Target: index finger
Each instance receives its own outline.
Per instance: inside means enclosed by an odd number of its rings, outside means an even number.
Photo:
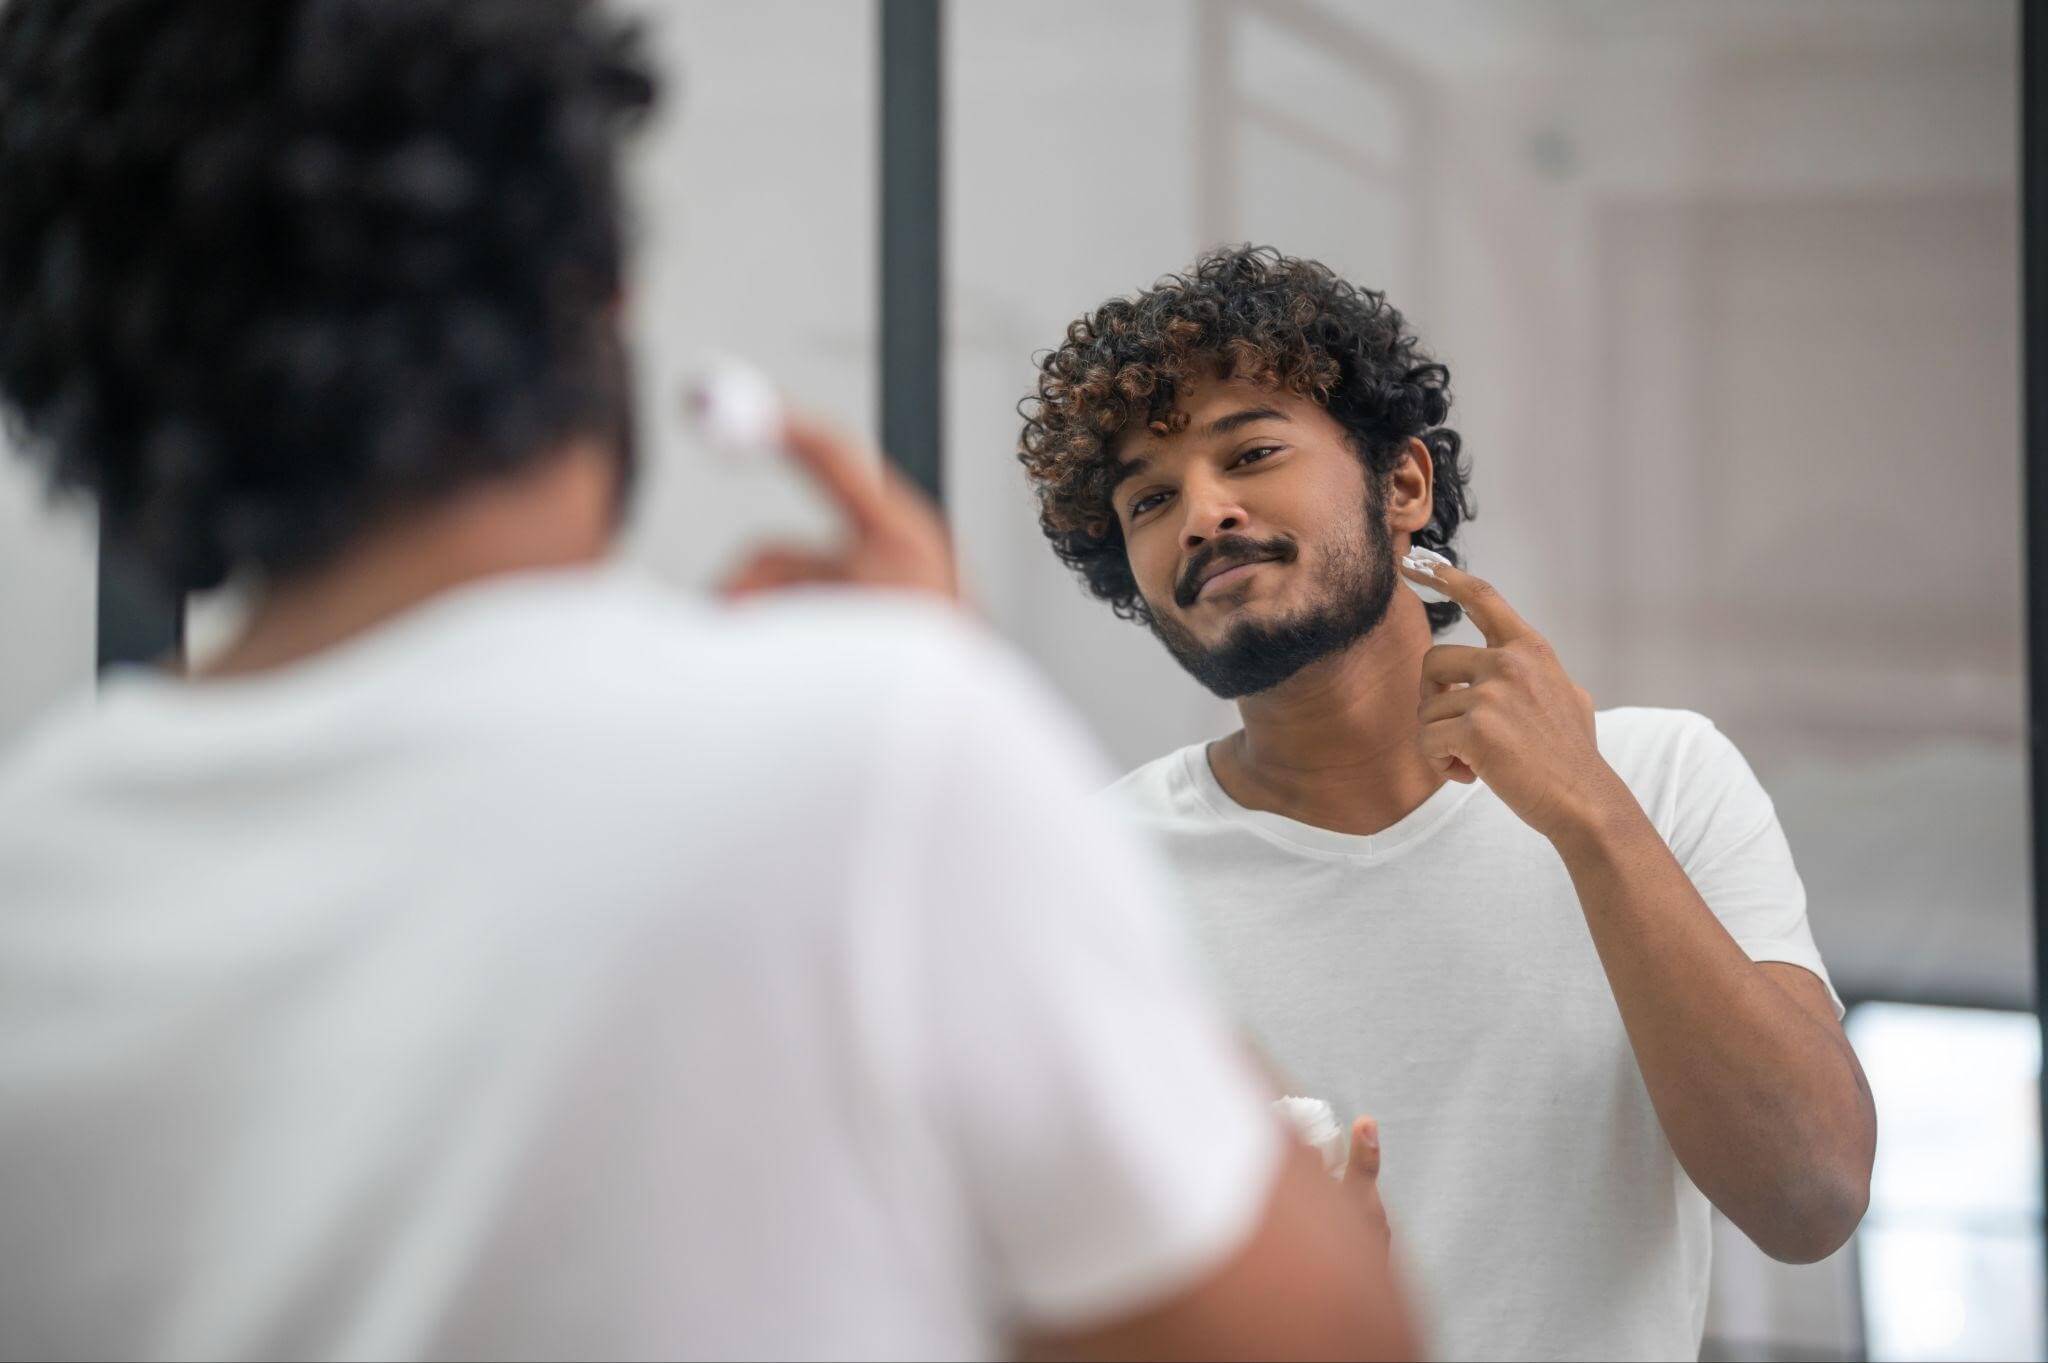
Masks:
[[[1480,631],[1491,648],[1536,633],[1514,610],[1490,583],[1453,565],[1445,558],[1428,550],[1416,549],[1398,560],[1403,573],[1413,580],[1435,589],[1459,604]]]
[[[788,414],[782,419],[782,441],[794,459],[810,474],[831,500],[863,532],[888,526],[893,520],[878,457],[838,431],[800,415]]]
[[[1380,1135],[1377,1120],[1367,1115],[1355,1119],[1352,1125],[1349,1164],[1350,1172],[1366,1178],[1377,1179],[1381,1169]]]

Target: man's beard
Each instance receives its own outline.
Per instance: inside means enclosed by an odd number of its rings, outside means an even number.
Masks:
[[[1359,535],[1350,543],[1332,552],[1321,578],[1319,599],[1293,618],[1269,621],[1245,620],[1230,627],[1214,646],[1201,644],[1178,618],[1164,618],[1156,608],[1148,612],[1150,627],[1176,660],[1200,683],[1219,697],[1233,699],[1269,690],[1312,664],[1340,652],[1372,632],[1387,615],[1396,585],[1392,543],[1377,496],[1369,496]],[[1257,556],[1265,547],[1242,537],[1226,537],[1213,543],[1211,558]]]

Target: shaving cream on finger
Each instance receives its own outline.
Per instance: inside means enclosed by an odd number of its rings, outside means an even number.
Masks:
[[[783,414],[781,403],[772,383],[763,372],[739,360],[723,359],[707,365],[696,374],[686,389],[686,409],[703,438],[723,458],[741,466],[771,463],[782,447]]]
[[[1321,1153],[1326,1172],[1341,1179],[1347,1155],[1345,1133],[1338,1123],[1331,1105],[1325,1100],[1296,1096],[1287,1096],[1276,1100],[1272,1107],[1289,1125],[1301,1141]]]
[[[1437,576],[1436,570],[1438,566],[1455,566],[1446,556],[1418,545],[1411,545],[1410,551],[1401,558],[1401,564],[1411,572],[1432,578]],[[1440,591],[1426,586],[1409,578],[1403,578],[1424,602],[1438,602],[1449,601],[1449,597]]]

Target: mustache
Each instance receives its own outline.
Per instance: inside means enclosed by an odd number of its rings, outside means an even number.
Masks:
[[[1174,601],[1183,611],[1194,604],[1204,577],[1212,566],[1220,562],[1226,568],[1267,560],[1289,562],[1299,553],[1293,541],[1283,538],[1256,540],[1243,536],[1223,536],[1209,542],[1190,559],[1175,586]]]

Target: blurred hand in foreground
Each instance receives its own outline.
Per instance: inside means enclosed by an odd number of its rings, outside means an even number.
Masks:
[[[892,465],[851,438],[807,418],[792,416],[784,422],[781,445],[843,516],[850,536],[832,550],[777,543],[758,548],[721,584],[720,593],[730,600],[801,586],[829,585],[929,594],[958,604],[962,599],[950,539],[939,509]]]

